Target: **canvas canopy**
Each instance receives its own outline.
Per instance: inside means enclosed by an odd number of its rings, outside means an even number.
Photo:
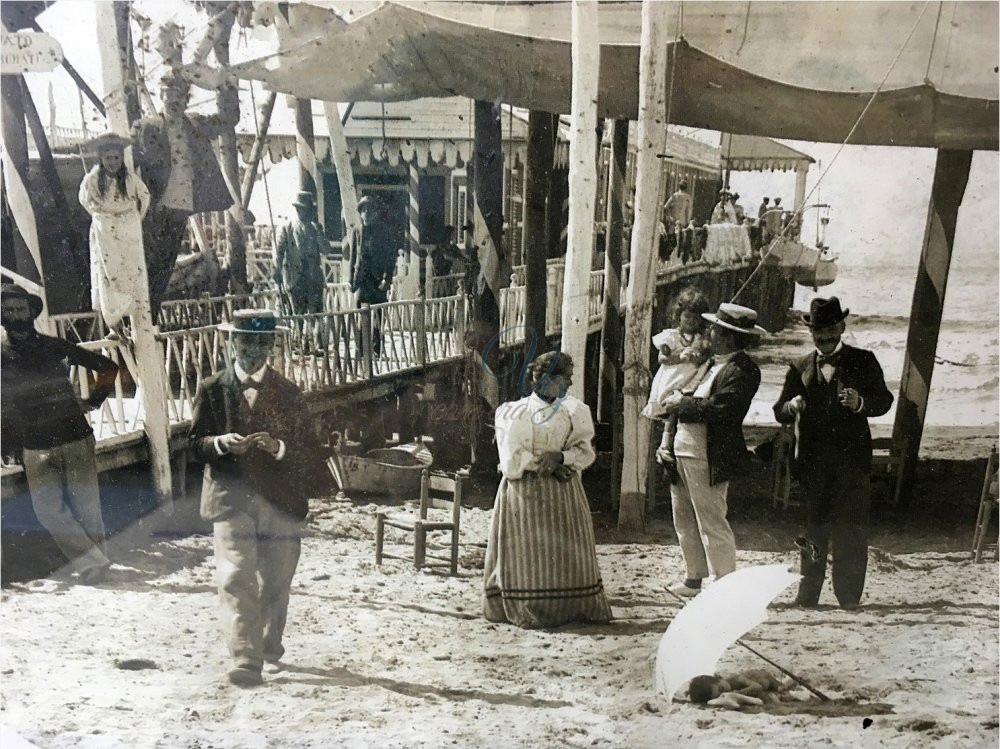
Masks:
[[[722,168],[737,171],[794,171],[807,170],[815,161],[811,156],[770,139],[756,136],[734,135],[723,133],[719,149]]]
[[[998,4],[990,2],[933,3],[689,2],[675,5],[677,41],[672,44],[670,122],[728,132],[821,142],[843,142],[884,78],[886,82],[850,139],[850,143],[997,150],[998,144],[997,48]],[[571,110],[570,3],[499,4],[386,2],[367,12],[358,4],[330,2],[292,5],[288,24],[279,23],[279,50],[236,67],[237,74],[299,97],[335,101],[399,100],[459,95],[559,113]],[[599,3],[602,40],[599,109],[602,116],[633,119],[637,116],[640,3]]]

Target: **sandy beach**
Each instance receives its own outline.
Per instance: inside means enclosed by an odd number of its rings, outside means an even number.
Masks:
[[[781,594],[766,621],[746,637],[748,643],[790,668],[834,700],[795,702],[747,714],[666,702],[654,689],[655,648],[678,607],[661,590],[683,573],[680,551],[665,519],[653,521],[638,543],[618,543],[599,527],[599,560],[616,621],[606,626],[567,626],[554,631],[530,631],[486,622],[480,615],[481,573],[489,515],[486,509],[464,509],[460,576],[450,577],[418,571],[400,561],[374,566],[374,517],[378,504],[316,499],[292,593],[285,672],[267,676],[264,687],[243,691],[222,680],[229,663],[219,628],[210,535],[188,535],[192,504],[184,503],[172,519],[153,515],[111,541],[116,564],[108,581],[97,588],[77,585],[60,576],[13,585],[3,590],[2,725],[40,747],[165,748],[324,747],[660,747],[680,740],[685,747],[768,746],[988,747],[997,745],[997,564],[969,562],[966,532],[918,537],[885,530],[873,538],[864,608],[851,614],[838,609],[828,589],[816,611],[787,608],[794,590]],[[740,565],[797,562],[788,540],[795,528],[736,523]],[[719,667],[727,671],[762,666],[746,651],[731,647]]]

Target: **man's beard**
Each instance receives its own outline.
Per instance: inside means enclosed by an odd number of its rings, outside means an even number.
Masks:
[[[23,334],[32,331],[34,327],[33,321],[21,320],[12,320],[4,318],[0,318],[0,324],[10,333],[15,334],[19,333]]]

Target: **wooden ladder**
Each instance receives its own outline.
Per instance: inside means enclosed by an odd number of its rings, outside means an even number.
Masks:
[[[990,529],[993,511],[998,502],[995,486],[998,467],[998,452],[995,446],[988,459],[981,495],[972,548],[972,558],[975,563],[981,562],[985,547],[992,546],[994,551],[994,561],[1000,561],[1000,547],[996,538],[987,544],[987,536],[992,534]]]

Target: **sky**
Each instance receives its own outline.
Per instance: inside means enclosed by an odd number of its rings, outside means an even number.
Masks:
[[[809,173],[807,194],[825,171],[821,184],[806,202],[832,205],[826,242],[844,262],[879,257],[908,264],[918,258],[925,227],[935,160],[934,149],[850,146],[782,141],[818,160]],[[976,152],[960,215],[954,256],[956,261],[980,265],[994,273],[1000,256],[997,206],[1000,199],[997,152]],[[95,3],[84,0],[57,3],[38,17],[41,26],[60,42],[66,57],[100,96],[104,92],[96,43]],[[52,73],[33,73],[26,76],[43,121],[49,123],[48,91],[51,83],[57,125],[79,129],[82,114],[75,85],[61,67]],[[731,182],[746,209],[755,215],[761,196],[781,196],[787,206],[794,197],[794,173],[766,172],[762,173],[734,173]],[[206,17],[185,4],[168,0],[138,0],[135,7],[158,23],[172,19],[183,26],[191,39],[199,39]],[[271,31],[259,30],[254,37],[235,44],[233,59],[245,59],[269,47]],[[271,180],[276,213],[283,215],[288,211],[280,195],[274,196],[274,183],[292,177],[294,171],[287,162],[276,167]],[[213,95],[195,88],[191,98],[196,110],[211,111]],[[103,130],[103,118],[86,102],[83,108],[90,129]],[[803,239],[815,240],[815,209],[805,215]],[[140,64],[155,70],[160,57],[153,51],[139,52]],[[251,208],[258,217],[267,215],[262,196],[256,195]],[[279,97],[278,110],[285,108],[284,97]],[[258,103],[263,94],[258,86]],[[295,189],[289,188],[289,202]]]

